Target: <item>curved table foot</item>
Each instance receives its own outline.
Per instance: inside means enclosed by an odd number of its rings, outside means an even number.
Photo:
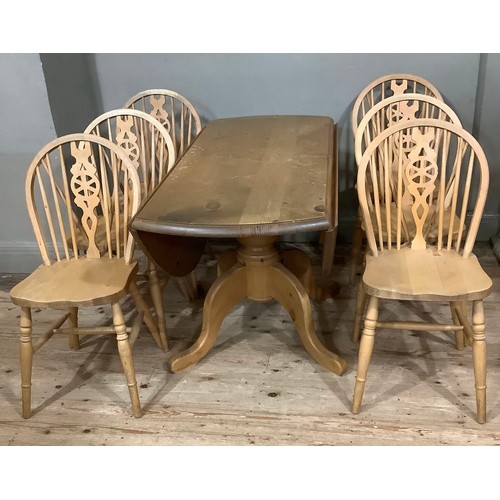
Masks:
[[[289,313],[299,334],[301,340],[309,354],[324,368],[338,375],[342,375],[347,369],[347,365],[346,361],[327,349],[319,340],[315,332],[312,317],[311,307],[309,298],[304,291],[298,278],[282,264],[277,263],[272,265],[270,269],[271,277],[271,294]]]
[[[178,372],[195,364],[206,355],[216,340],[219,331],[223,320],[227,314],[238,302],[246,297],[247,293],[247,275],[245,267],[240,264],[235,264],[232,268],[220,275],[212,285],[205,299],[203,311],[203,317],[202,330],[198,339],[190,348],[178,354],[171,357],[168,364],[172,372]]]
[[[168,363],[171,371],[178,372],[195,364],[208,353],[215,341],[224,318],[234,305],[246,298],[256,301],[267,301],[275,299],[288,311],[293,320],[302,342],[309,354],[324,368],[338,375],[343,374],[347,368],[347,362],[326,348],[319,340],[315,333],[309,296],[317,300],[323,300],[335,294],[314,285],[310,262],[306,254],[299,250],[289,250],[280,255],[278,247],[274,245],[276,236],[255,236],[237,239],[241,244],[237,252],[227,251],[220,255],[218,265],[218,277],[210,288],[204,302],[202,330],[198,339],[189,349],[171,357]]]

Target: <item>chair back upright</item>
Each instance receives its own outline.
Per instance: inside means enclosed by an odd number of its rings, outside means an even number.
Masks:
[[[384,130],[402,121],[407,121],[419,118],[429,118],[445,120],[461,126],[461,122],[455,112],[441,100],[422,94],[399,94],[383,100],[370,109],[361,121],[355,135],[355,156],[357,164],[359,165],[362,155],[372,140]],[[395,142],[391,145],[392,159],[392,171],[397,172],[399,147],[397,135],[392,137]],[[408,180],[403,174],[403,205],[411,204],[411,196],[407,190]],[[407,156],[412,147],[410,138],[403,136],[403,145],[401,149],[403,155]],[[395,191],[394,181],[391,175],[390,181],[393,195]],[[445,208],[449,208],[449,198],[445,198]]]
[[[124,108],[128,108],[140,110],[149,114],[155,118],[164,126],[174,142],[177,161],[183,155],[192,142],[202,130],[201,121],[197,112],[193,105],[184,97],[176,92],[164,89],[149,89],[141,92],[133,96],[125,103]]]
[[[121,148],[104,138],[88,134],[71,134],[56,139],[42,148],[32,161],[27,173],[25,190],[29,215],[44,264],[48,266],[57,261],[84,257],[91,259],[103,257],[112,258],[124,258],[127,263],[132,261],[134,249],[134,241],[128,229],[128,222],[137,211],[141,202],[140,184],[137,172],[130,160]],[[106,240],[102,246],[96,240],[98,218],[104,220]],[[83,250],[78,235],[83,235],[84,243]],[[120,243],[115,245],[112,240]]]
[[[115,109],[107,112],[99,116],[88,125],[84,132],[104,137],[117,145],[124,150],[137,172],[141,183],[142,200],[144,201],[173,167],[176,161],[175,147],[170,136],[160,122],[145,112],[131,109]]]
[[[351,117],[352,121],[352,131],[354,137],[361,121],[368,111],[378,103],[389,97],[407,93],[428,95],[443,101],[442,96],[436,88],[427,80],[418,76],[407,74],[389,74],[375,80],[365,87],[359,94],[354,104]]]
[[[459,118],[452,108],[443,101],[428,95],[411,93],[405,93],[392,96],[385,99],[374,106],[364,115],[357,128],[354,140],[355,157],[357,165],[359,165],[362,155],[372,140],[384,130],[402,121],[407,121],[422,118],[426,118],[439,119],[451,122],[459,126],[462,126]]]
[[[489,175],[487,160],[482,149],[474,137],[459,126],[442,120],[425,118],[401,122],[385,130],[372,140],[361,159],[358,170],[357,189],[370,251],[374,256],[383,251],[410,245],[412,249],[424,249],[430,244],[428,235],[437,226],[436,251],[451,250],[462,253],[467,258],[472,251],[484,207],[488,189]],[[410,196],[411,210],[402,210],[405,177],[408,182],[406,189]],[[397,212],[396,221],[390,219],[390,200],[395,202]],[[398,163],[394,169],[392,149],[394,144],[398,145]],[[451,212],[458,217],[444,218],[448,198]],[[412,217],[415,228],[410,234],[408,217]],[[466,220],[470,211],[472,216],[466,230]],[[376,216],[370,217],[371,210]],[[407,150],[403,155],[403,146]]]

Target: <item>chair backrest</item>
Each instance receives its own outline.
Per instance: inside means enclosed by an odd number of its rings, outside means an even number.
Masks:
[[[362,155],[371,141],[384,130],[402,121],[413,120],[419,118],[429,118],[440,119],[451,122],[461,127],[461,123],[455,112],[443,101],[427,95],[414,93],[408,94],[405,93],[393,96],[385,99],[374,106],[366,113],[359,124],[355,135],[354,144],[356,163],[359,165]]]
[[[370,143],[361,160],[358,170],[357,189],[370,251],[373,256],[386,249],[398,249],[409,244],[412,249],[425,249],[431,228],[437,227],[437,251],[450,250],[461,251],[463,238],[463,256],[468,257],[472,251],[487,195],[489,176],[487,160],[481,147],[471,134],[455,124],[438,119],[417,119],[399,123],[385,130]],[[403,214],[403,179],[405,175],[409,182],[407,189],[411,196],[411,210]],[[444,218],[446,192],[451,198],[451,214],[458,214],[458,220],[451,216],[446,223]],[[397,171],[393,171],[393,157],[391,149],[393,143],[399,144],[399,159]],[[397,209],[396,223],[389,216],[391,199],[395,202]],[[465,223],[470,202],[474,203],[471,219],[466,232]],[[407,157],[401,153],[405,136],[410,142]],[[415,230],[410,239],[408,228],[409,222],[404,217],[412,217]],[[394,222],[396,226],[396,238],[392,238]],[[395,182],[391,186],[391,173]],[[381,216],[383,206],[386,216]],[[373,221],[369,212],[375,213]],[[371,189],[365,189],[368,182]],[[387,235],[384,242],[383,234]]]
[[[158,120],[165,127],[172,138],[175,147],[177,160],[183,155],[194,139],[202,131],[201,121],[197,112],[193,105],[184,97],[176,92],[164,89],[149,89],[141,92],[133,96],[125,103],[124,108],[138,109],[149,114]]]
[[[376,79],[363,89],[358,96],[354,104],[352,112],[352,130],[354,137],[359,124],[365,114],[374,106],[379,102],[389,97],[406,93],[415,93],[429,95],[443,101],[441,93],[429,82],[423,78],[408,74],[390,74]]]
[[[88,125],[84,132],[107,138],[124,150],[137,171],[141,183],[142,193],[142,199],[146,198],[154,189],[175,164],[176,154],[172,139],[166,130],[160,122],[145,112],[131,109],[116,109],[105,113],[99,116]]]
[[[77,241],[77,234],[83,234],[86,241],[84,253],[86,258],[99,258],[107,254],[108,258],[123,258],[129,263],[133,257],[134,241],[128,229],[128,221],[137,211],[141,203],[140,184],[137,172],[124,151],[118,146],[104,138],[89,134],[70,134],[54,140],[42,148],[32,161],[27,173],[25,188],[29,214],[44,264],[49,265],[56,261],[79,258],[82,250]],[[97,217],[104,220],[106,236],[105,251],[100,251],[96,242]],[[114,230],[113,239],[118,245],[112,243],[112,225]]]
[[[456,114],[444,101],[422,94],[400,94],[385,99],[377,104],[368,111],[359,124],[355,137],[355,158],[358,166],[363,153],[370,142],[385,129],[401,121],[406,121],[418,118],[432,118],[446,120],[461,126],[461,122]],[[408,180],[404,176],[403,181],[403,204],[409,204],[411,197],[407,191]],[[393,168],[397,170],[399,145],[397,143],[392,144]],[[411,142],[404,137],[402,153],[406,155],[411,147]]]

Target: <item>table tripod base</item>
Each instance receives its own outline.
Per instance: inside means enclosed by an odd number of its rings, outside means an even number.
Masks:
[[[218,277],[209,290],[204,302],[202,330],[198,339],[189,349],[171,357],[169,361],[170,369],[175,373],[193,365],[206,355],[215,342],[223,320],[232,307],[245,298],[257,301],[277,300],[290,314],[304,346],[311,356],[324,368],[338,375],[343,374],[347,368],[347,362],[326,348],[319,340],[314,329],[310,301],[309,297],[322,301],[332,293],[315,286],[310,271],[310,263],[306,255],[298,250],[291,250],[281,253],[274,243],[277,237],[259,236],[238,239],[241,245],[237,252],[224,252],[219,259],[218,268]]]

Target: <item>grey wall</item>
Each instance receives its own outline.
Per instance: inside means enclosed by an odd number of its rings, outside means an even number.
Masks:
[[[24,187],[26,172],[33,158],[42,147],[56,137],[41,62],[38,54],[0,54],[0,237],[0,272],[29,272],[41,263],[31,224],[27,212]]]
[[[500,128],[500,107],[498,88],[500,84],[500,55],[468,54],[92,54],[62,54],[42,55],[47,86],[42,100],[11,72],[0,72],[0,117],[12,123],[20,108],[12,105],[4,110],[4,101],[20,100],[27,91],[39,114],[47,111],[47,90],[58,135],[81,128],[102,111],[121,107],[131,95],[149,88],[167,88],[181,93],[191,101],[199,112],[204,124],[213,119],[233,116],[267,114],[315,114],[331,116],[339,125],[339,238],[350,240],[357,207],[354,185],[356,172],[350,128],[350,114],[353,102],[361,90],[374,79],[389,73],[410,73],[426,78],[438,88],[445,100],[456,112],[467,130],[474,133],[484,148],[490,164],[491,186],[479,238],[487,241],[499,229],[500,143],[495,137]],[[26,216],[4,204],[7,215],[3,213],[0,224],[14,215],[23,238],[15,240],[16,234],[6,233],[5,242],[34,242]],[[18,69],[28,71],[34,64],[40,72],[38,55],[0,56]],[[1,180],[11,194],[23,181],[17,160],[16,175],[10,174]],[[22,128],[21,124],[11,128],[11,134],[22,148]],[[9,271],[9,263],[4,259],[0,247],[0,270]],[[24,171],[36,151],[24,150],[25,158]],[[49,112],[49,119],[37,122],[43,130],[51,121]],[[44,87],[43,79],[38,72],[38,84]],[[5,92],[11,92],[11,98],[5,98]],[[12,169],[2,162],[2,169]]]
[[[94,57],[90,54],[64,54],[50,53],[48,54],[40,54],[53,120],[58,137],[68,134],[82,132],[93,119],[104,111],[102,104],[94,63]]]
[[[477,129],[476,136],[484,151],[488,160],[490,168],[490,183],[489,194],[485,210],[486,212],[497,214],[500,212],[500,54],[488,54],[484,56],[486,68],[484,72],[484,81],[479,82],[483,94],[478,112]]]
[[[366,85],[380,76],[393,73],[409,73],[426,78],[438,88],[444,99],[460,117],[464,127],[471,133],[473,126],[480,60],[480,54],[97,54],[95,64],[104,109],[111,109],[122,106],[131,95],[148,88],[166,88],[177,91],[189,99],[200,113],[205,124],[211,119],[247,115],[270,114],[314,114],[331,116],[339,125],[339,237],[351,240],[357,208],[357,195],[354,188],[356,172],[350,116],[353,102]],[[497,232],[498,224],[498,206],[491,214],[486,214],[479,238],[487,239]],[[500,161],[497,169],[500,175]]]

